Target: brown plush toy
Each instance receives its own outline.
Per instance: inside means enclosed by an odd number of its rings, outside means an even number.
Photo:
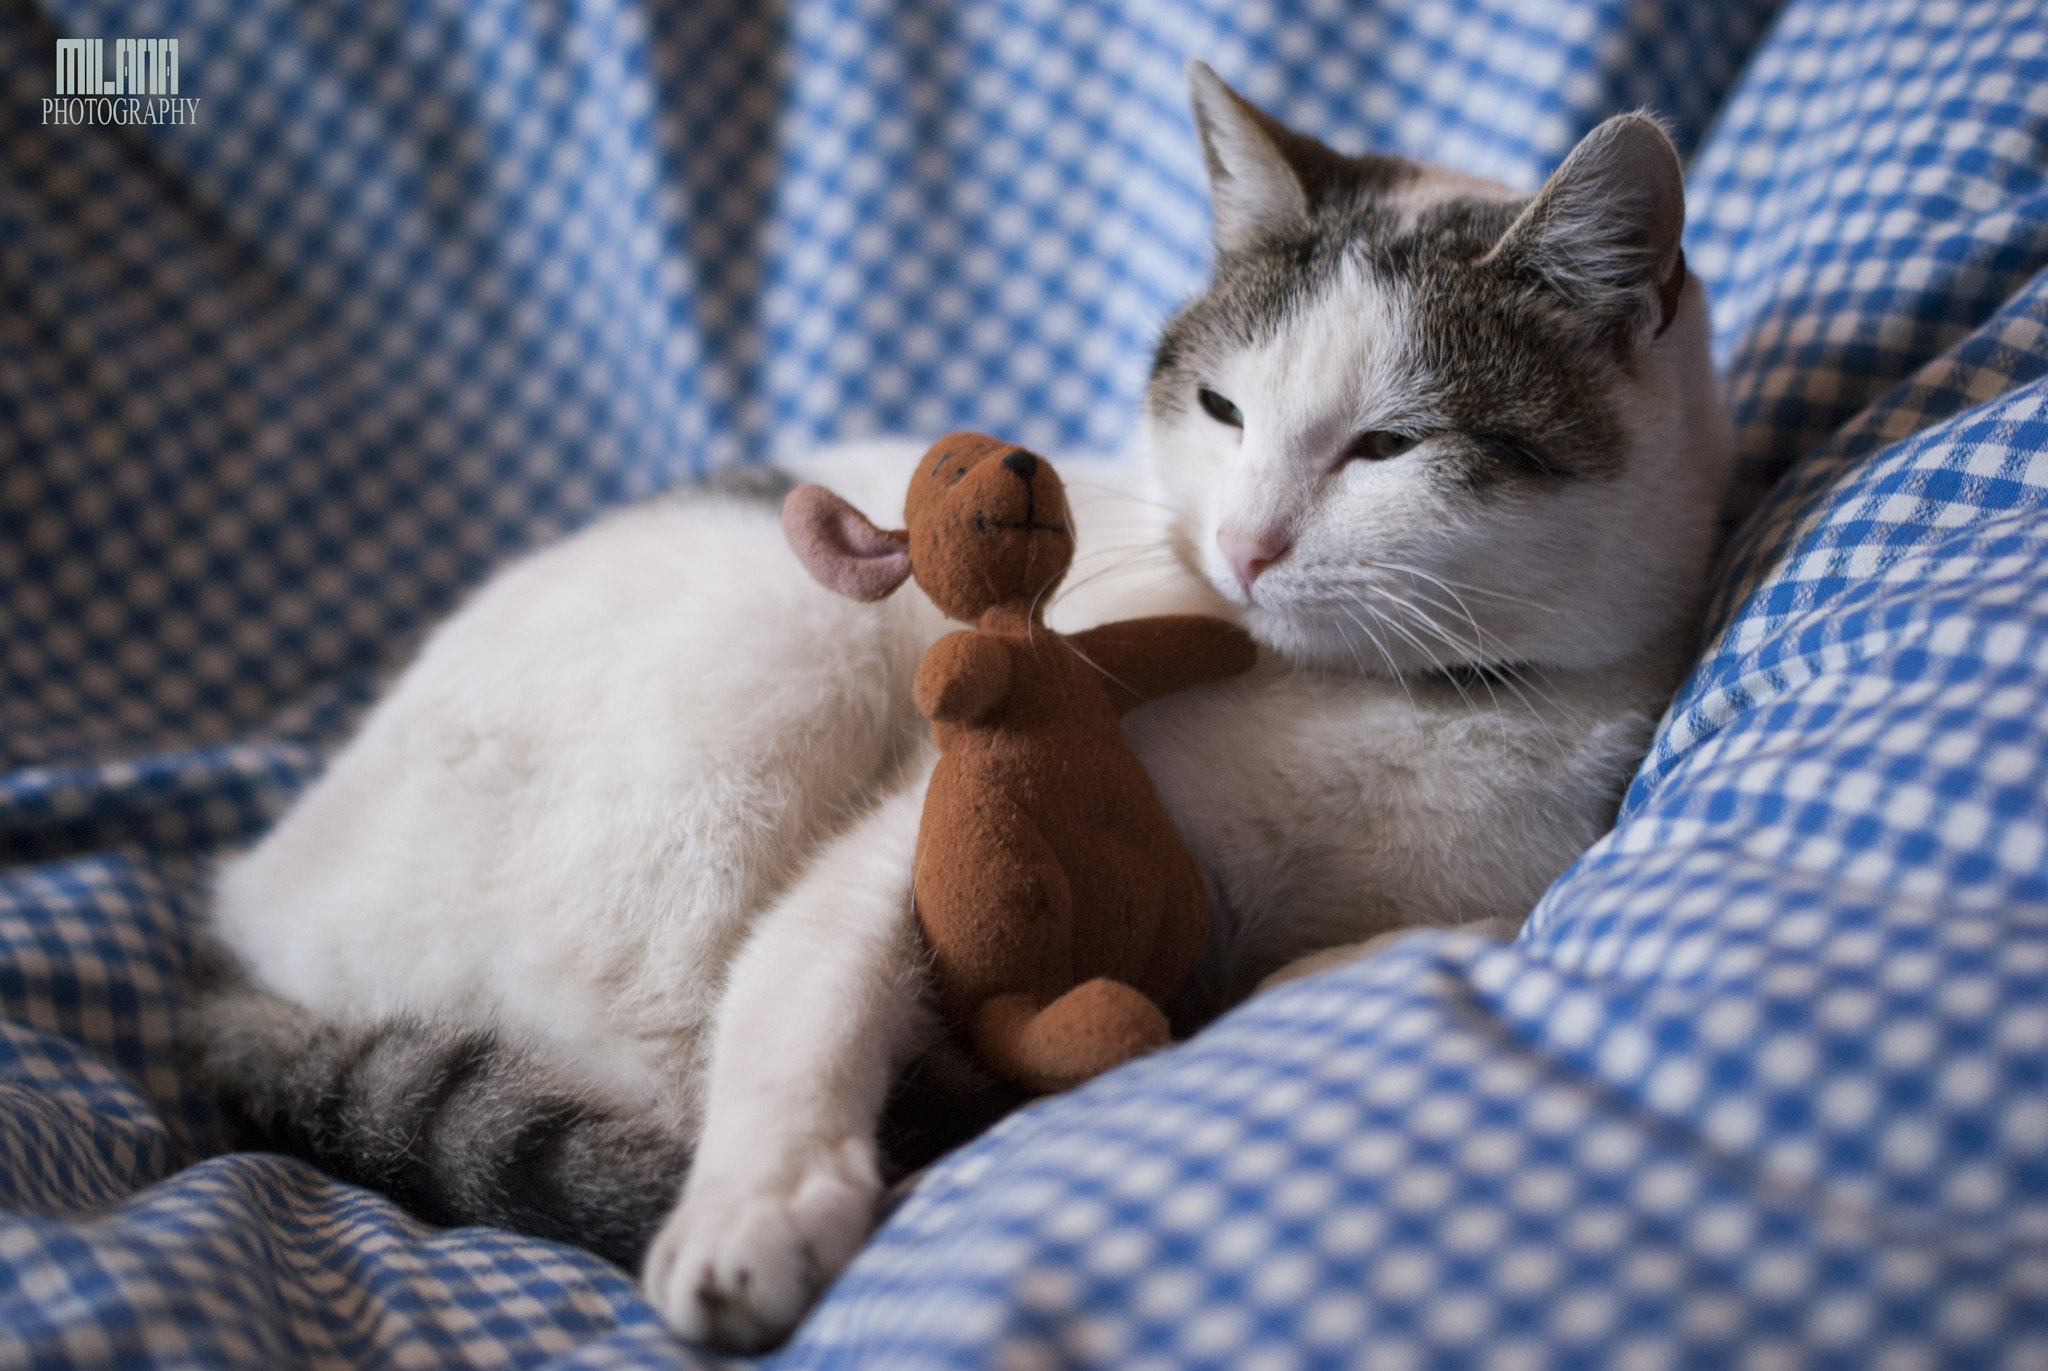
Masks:
[[[942,612],[975,627],[943,637],[925,655],[914,682],[917,708],[931,720],[942,755],[929,787],[917,848],[914,896],[949,1019],[966,1027],[976,1054],[993,1074],[1035,1093],[1063,1089],[1171,1040],[1161,1003],[1194,968],[1208,933],[1205,887],[1143,768],[1121,736],[1119,717],[1142,702],[1249,669],[1256,651],[1244,631],[1213,617],[1173,616],[1128,620],[1065,637],[1043,626],[1043,604],[1072,561],[1074,539],[1063,484],[1048,462],[984,434],[958,433],[942,439],[926,454],[909,488],[906,531],[879,531],[841,498],[814,484],[793,490],[783,508],[785,531],[805,565],[826,586],[860,600],[883,599],[911,575]]]

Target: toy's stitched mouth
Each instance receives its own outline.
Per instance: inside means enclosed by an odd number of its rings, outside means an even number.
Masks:
[[[977,529],[985,534],[990,527],[1031,531],[1051,531],[1066,534],[1067,530],[1064,525],[1044,523],[1036,519],[1036,487],[1031,479],[1031,470],[1018,473],[1023,476],[1026,499],[1026,508],[1023,521],[1017,522],[990,521],[982,511],[976,511]],[[1037,460],[1026,455],[1026,459],[1032,463],[1033,472]],[[1005,459],[1006,467],[1010,459]]]

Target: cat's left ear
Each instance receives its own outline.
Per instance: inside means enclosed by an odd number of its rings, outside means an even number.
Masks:
[[[1631,337],[1647,321],[1660,333],[1674,316],[1687,275],[1680,243],[1684,222],[1683,174],[1675,149],[1657,121],[1640,113],[1611,117],[1584,137],[1485,258],[1520,275],[1540,278],[1580,310],[1626,328]]]

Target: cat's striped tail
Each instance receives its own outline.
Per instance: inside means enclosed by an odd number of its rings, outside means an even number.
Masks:
[[[183,1035],[185,1064],[199,1087],[221,1103],[239,1148],[285,1151],[337,1177],[381,1191],[427,1221],[444,1225],[486,1224],[580,1246],[633,1271],[676,1198],[689,1163],[690,1146],[651,1118],[622,1116],[593,1107],[547,1077],[530,1057],[488,1032],[462,1031],[413,1015],[361,1022],[327,1019],[248,984],[229,964],[210,969],[194,991]]]

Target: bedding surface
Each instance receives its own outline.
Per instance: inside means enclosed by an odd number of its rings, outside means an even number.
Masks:
[[[1432,934],[1247,1005],[1192,1043],[1020,1114],[931,1173],[776,1361],[777,1365],[2048,1366],[2048,196],[2048,6],[2015,0],[1744,3],[1105,4],[471,5],[110,4],[43,2],[0,16],[0,1364],[694,1366],[617,1269],[575,1250],[480,1229],[438,1231],[290,1159],[220,1152],[215,1120],[175,1070],[181,981],[211,859],[252,837],[306,781],[421,631],[491,564],[627,499],[823,439],[984,427],[1051,450],[1114,449],[1128,430],[1154,328],[1202,276],[1208,221],[1180,65],[1201,55],[1255,99],[1341,147],[1395,149],[1531,187],[1601,116],[1648,103],[1693,156],[1687,258],[1708,284],[1744,463],[1741,500],[1701,650],[1610,835],[1554,886],[1512,948]],[[175,36],[196,125],[44,126],[56,39]]]

